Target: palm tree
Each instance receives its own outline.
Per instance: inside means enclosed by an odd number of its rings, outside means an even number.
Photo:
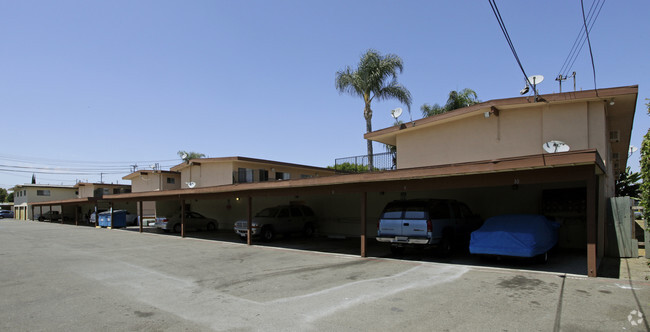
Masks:
[[[481,102],[478,100],[476,92],[470,89],[466,88],[460,91],[451,90],[449,94],[448,99],[445,105],[441,106],[438,104],[431,105],[425,104],[421,106],[421,111],[423,116],[427,117],[448,112],[457,109],[470,106]]]
[[[348,93],[352,95],[362,97],[365,103],[364,110],[364,117],[366,121],[366,131],[371,133],[372,129],[371,121],[373,112],[371,108],[371,102],[375,99],[379,100],[396,99],[407,106],[410,112],[411,98],[411,94],[406,88],[397,82],[397,72],[401,73],[403,69],[403,62],[397,55],[389,54],[383,56],[374,50],[370,49],[363,54],[356,69],[353,69],[348,66],[343,70],[336,73],[335,83],[337,90],[341,93]],[[369,169],[373,170],[373,152],[372,141],[367,140],[367,149],[369,161]]]
[[[205,154],[191,151],[184,151],[182,150],[177,152],[178,156],[182,158],[181,159],[187,163],[191,160],[205,157]]]

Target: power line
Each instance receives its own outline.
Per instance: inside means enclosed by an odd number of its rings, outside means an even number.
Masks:
[[[605,0],[595,0],[592,4],[587,15],[586,24],[581,24],[581,28],[562,66],[559,71],[558,77],[565,77],[568,75],[572,68],[587,39],[586,37],[587,33],[591,31],[604,5]],[[584,17],[584,7],[583,9],[583,19]],[[586,29],[585,25],[590,27]]]
[[[490,5],[502,31],[515,58],[524,76],[525,81],[529,84],[527,75],[519,58],[509,35],[497,6],[495,0],[489,0]],[[535,92],[536,96],[538,94]]]
[[[581,0],[582,13],[584,26],[585,28],[587,40],[588,43],[591,60],[593,74],[594,82],[594,87],[597,97],[598,95],[596,80],[596,74],[594,61],[593,56],[592,49],[590,41],[589,34],[585,17],[583,0]]]

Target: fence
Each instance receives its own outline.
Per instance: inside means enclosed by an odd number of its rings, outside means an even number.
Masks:
[[[369,155],[364,155],[349,157],[335,159],[335,165],[334,167],[336,171],[350,173],[360,173],[373,171],[396,170],[396,153],[392,152],[385,152],[387,153],[372,154],[373,168],[369,169]]]

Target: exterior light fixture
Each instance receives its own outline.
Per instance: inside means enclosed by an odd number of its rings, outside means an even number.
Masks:
[[[492,115],[499,116],[499,111],[496,107],[492,106],[490,110],[491,111],[484,112],[484,116],[485,118],[489,118]]]

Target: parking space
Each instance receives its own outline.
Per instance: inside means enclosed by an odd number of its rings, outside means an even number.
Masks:
[[[582,251],[567,249],[556,250],[552,252],[547,263],[541,264],[534,259],[500,258],[488,258],[471,255],[466,251],[456,251],[449,257],[442,257],[433,249],[409,249],[403,254],[398,255],[391,253],[388,244],[379,242],[374,239],[368,239],[366,252],[368,257],[392,259],[416,262],[429,262],[482,267],[504,268],[517,270],[540,271],[587,276],[586,254]],[[267,242],[257,239],[253,241],[254,246],[283,249],[300,250],[324,253],[331,253],[358,256],[360,244],[360,237],[322,236],[307,238],[297,235],[291,236],[280,236],[273,241]],[[186,232],[186,238],[193,239],[198,239],[223,243],[242,244],[242,240],[232,230]],[[163,236],[181,238],[179,233],[166,233],[154,227],[143,227],[143,233],[156,234]],[[120,230],[131,232],[139,232],[139,227],[132,226]]]
[[[3,262],[0,277],[0,330],[247,330],[404,330],[647,330],[647,324],[632,326],[627,317],[632,311],[646,313],[650,311],[647,303],[635,299],[650,298],[650,285],[609,279],[573,277],[560,273],[544,273],[518,270],[485,268],[432,261],[367,258],[305,250],[290,250],[279,245],[304,241],[298,237],[279,242],[274,246],[247,246],[241,243],[135,232],[129,229],[111,230],[33,222],[3,221],[0,225],[0,251]],[[196,233],[209,238],[229,235],[218,233]],[[333,239],[321,241],[323,246]]]

